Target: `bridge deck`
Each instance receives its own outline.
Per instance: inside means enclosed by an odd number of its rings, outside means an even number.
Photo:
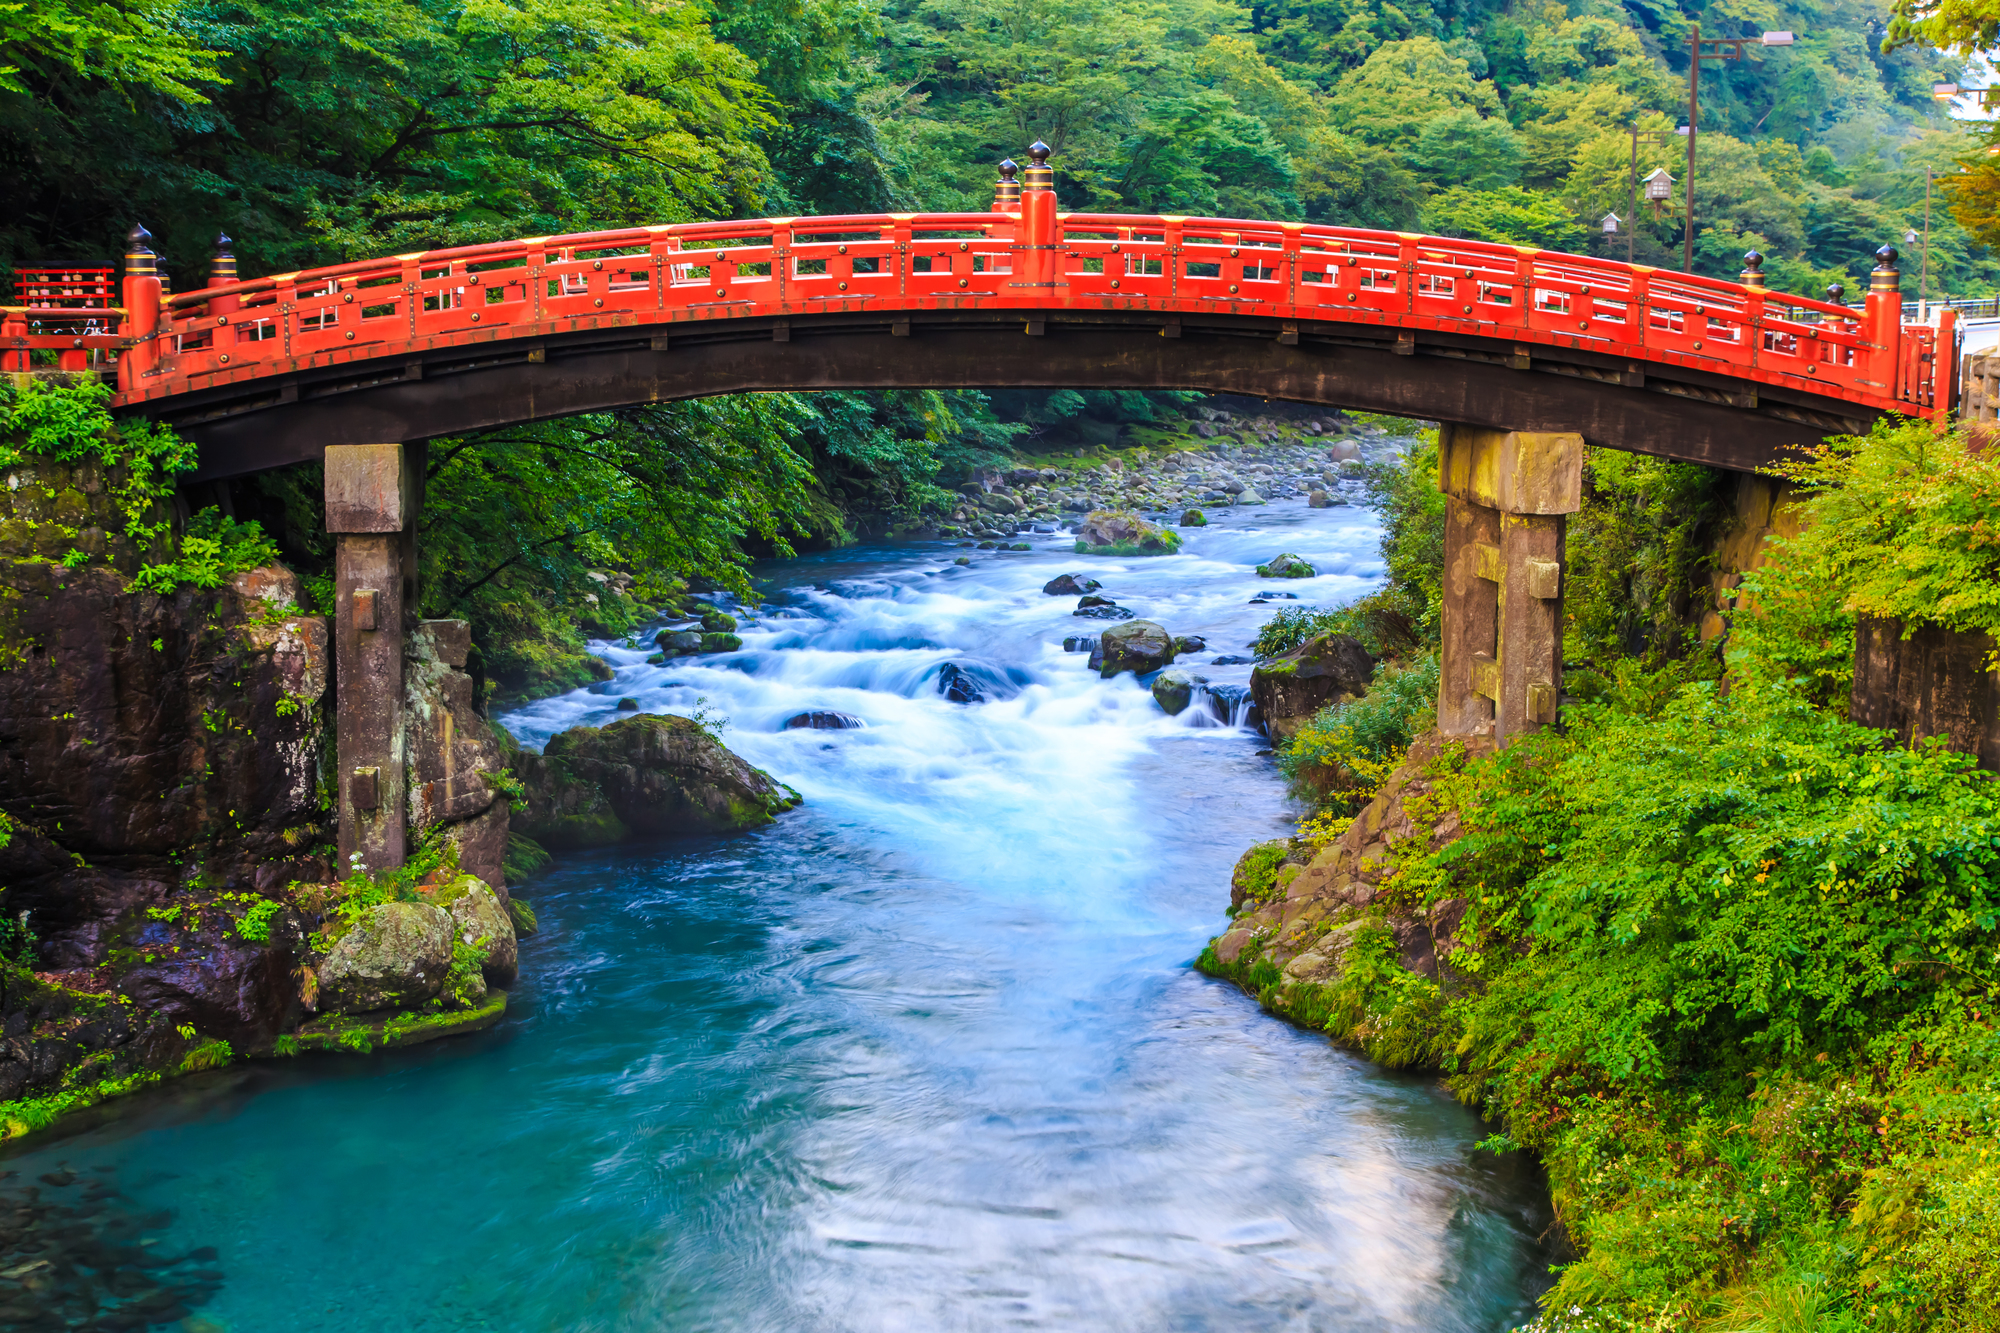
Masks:
[[[166,298],[155,328],[141,315],[111,329],[108,309],[14,313],[0,332],[0,366],[22,369],[39,350],[106,364],[116,350],[120,407],[163,416],[201,436],[309,397],[381,388],[454,365],[544,362],[549,352],[611,340],[652,352],[720,338],[785,342],[798,332],[1017,323],[1031,334],[1049,326],[1225,331],[1290,346],[1331,342],[1550,369],[1591,382],[1591,391],[1647,388],[1791,423],[1781,437],[1857,428],[1884,411],[1930,417],[1952,409],[1956,343],[1948,312],[1939,326],[1903,325],[1894,286],[1871,293],[1867,311],[1644,266],[1476,241],[1303,224],[1163,216],[1058,214],[1043,212],[848,216],[699,223],[509,241],[369,260],[217,286]],[[1090,350],[1064,339],[1081,368],[945,366],[925,373],[967,385],[1088,382]],[[712,388],[813,386],[758,372]],[[704,392],[699,384],[654,385],[631,400]],[[448,413],[411,430],[470,425]],[[605,403],[572,394],[571,412]],[[1639,439],[1628,446],[1676,452]]]

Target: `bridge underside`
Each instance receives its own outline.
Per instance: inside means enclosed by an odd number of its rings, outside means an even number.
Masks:
[[[886,388],[1092,388],[1201,390],[1364,410],[1498,430],[1574,432],[1590,443],[1737,470],[1753,470],[1829,434],[1863,431],[1876,414],[1856,404],[1578,348],[1512,346],[1498,339],[1340,323],[1285,326],[1267,318],[1127,311],[847,313],[607,327],[551,336],[436,347],[404,357],[394,368],[375,362],[316,368],[186,395],[158,414],[200,445],[200,479],[219,479],[321,458],[329,445],[415,441],[623,406],[750,391]]]

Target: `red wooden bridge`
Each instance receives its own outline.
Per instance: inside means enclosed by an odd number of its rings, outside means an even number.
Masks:
[[[139,230],[114,302],[110,270],[24,273],[25,304],[4,308],[0,369],[64,368],[116,374],[119,407],[167,419],[201,444],[203,477],[229,476],[319,456],[328,444],[421,439],[605,407],[745,390],[921,386],[1167,387],[1231,391],[1497,428],[1575,431],[1594,442],[1741,469],[1765,464],[1783,447],[1859,428],[1883,413],[1938,417],[1953,410],[1957,361],[1952,311],[1933,325],[1903,324],[1894,249],[1882,248],[1863,309],[1767,291],[1754,252],[1739,283],[1594,258],[1476,241],[1299,223],[1059,212],[1043,160],[1017,185],[1004,167],[993,212],[764,219],[634,228],[428,251],[239,281],[225,246],[208,288],[167,296]]]
[[[42,270],[23,275],[24,302],[0,316],[0,369],[114,373],[120,407],[168,420],[200,445],[200,477],[223,478],[308,459],[325,461],[327,524],[334,538],[341,853],[376,869],[402,862],[410,804],[402,709],[405,618],[414,620],[415,526],[426,440],[487,427],[630,404],[749,390],[924,386],[1160,387],[1215,390],[1382,411],[1441,422],[1439,487],[1447,494],[1439,730],[1504,742],[1555,720],[1561,688],[1565,522],[1580,504],[1586,442],[1743,469],[1889,413],[1942,419],[1954,408],[1957,340],[1950,310],[1934,325],[1904,325],[1893,248],[1879,250],[1864,309],[1767,292],[1753,253],[1740,284],[1501,244],[1293,223],[1058,212],[1045,146],[1036,144],[1024,181],[1005,163],[991,213],[790,218],[646,227],[437,250],[238,282],[225,248],[205,290],[167,296],[140,230],[114,297],[111,271]]]

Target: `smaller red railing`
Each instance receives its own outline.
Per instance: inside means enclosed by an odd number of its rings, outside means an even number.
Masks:
[[[69,267],[14,269],[14,304],[0,306],[0,350],[21,342],[44,355],[39,359],[51,368],[72,373],[109,367],[114,354],[128,343],[120,328],[123,309],[114,304],[118,290],[113,269]],[[0,353],[0,369],[28,370],[38,359],[19,350],[11,359]]]

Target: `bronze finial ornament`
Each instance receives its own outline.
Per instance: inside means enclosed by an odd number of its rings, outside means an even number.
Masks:
[[[1046,163],[1052,151],[1048,145],[1038,139],[1027,151],[1032,163],[1027,169],[1023,188],[1029,190],[1054,190],[1053,170]]]
[[[233,253],[233,240],[225,233],[219,233],[215,243],[215,253],[211,264],[210,286],[218,286],[235,282],[238,278],[237,261]]]
[[[157,273],[156,254],[151,248],[152,236],[142,224],[136,224],[127,235],[126,272],[128,276],[151,275]]]
[[[1871,274],[1870,291],[1898,291],[1900,286],[1900,273],[1896,266],[1899,254],[1893,245],[1885,244],[1874,253],[1877,263]]]
[[[1003,159],[998,168],[999,178],[996,182],[993,209],[998,212],[1018,212],[1022,188],[1016,177],[1019,171],[1018,165],[1011,159]]]
[[[1754,287],[1766,287],[1766,277],[1760,269],[1766,258],[1754,248],[1747,251],[1743,257],[1744,267],[1740,275],[1740,280],[1744,285]]]

